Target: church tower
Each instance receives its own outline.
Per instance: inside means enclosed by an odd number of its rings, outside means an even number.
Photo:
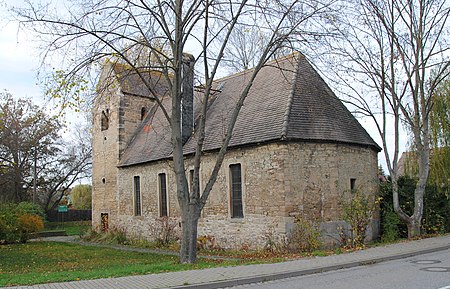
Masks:
[[[92,198],[92,224],[94,230],[107,230],[110,225],[114,223],[120,212],[118,196],[118,166],[122,153],[133,138],[138,127],[155,104],[150,92],[141,85],[135,84],[139,82],[139,76],[125,65],[109,62],[104,65],[97,88],[93,109],[93,123],[92,134],[93,160],[92,183],[93,187]]]

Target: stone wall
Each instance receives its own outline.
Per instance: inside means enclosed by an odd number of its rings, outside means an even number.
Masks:
[[[109,219],[109,223],[113,225],[117,223],[115,219],[118,215],[118,189],[117,184],[119,171],[117,167],[121,153],[131,140],[141,122],[141,112],[143,107],[147,113],[155,103],[148,98],[126,95],[120,90],[120,86],[112,75],[112,66],[110,65],[103,70],[98,87],[98,94],[94,102],[93,117],[92,139],[93,157],[92,180],[93,189],[92,196],[92,220],[93,228],[100,228],[101,224],[101,214],[108,214]],[[102,125],[102,113],[108,118],[108,124],[107,129]]]
[[[213,235],[220,247],[231,248],[263,247],[269,239],[280,241],[286,237],[293,224],[294,217],[300,215],[321,224],[325,235],[336,239],[340,216],[340,200],[350,189],[350,178],[356,179],[356,185],[371,194],[377,191],[377,153],[370,149],[347,145],[302,143],[274,143],[251,148],[233,149],[228,152],[199,222],[199,235]],[[176,196],[175,177],[168,161],[161,161],[150,164],[128,167],[119,169],[118,202],[118,220],[117,225],[130,235],[151,239],[155,232],[155,219],[159,217],[159,196],[158,173],[166,173],[169,209],[169,217],[179,221],[179,209]],[[242,170],[244,218],[230,218],[230,187],[229,166],[240,162]],[[142,216],[134,216],[134,203],[133,176],[141,176]],[[214,154],[207,154],[203,159],[200,175],[200,182],[203,189],[214,164]],[[187,172],[192,168],[188,159]]]
[[[348,227],[341,221],[341,204],[343,199],[349,199],[351,192],[351,179],[354,179],[355,189],[361,190],[370,195],[376,195],[378,188],[377,171],[378,173],[377,153],[371,149],[363,147],[340,144],[314,143],[290,143],[288,146],[290,158],[290,163],[285,177],[291,185],[286,194],[287,216],[297,216],[316,223],[321,229],[325,243],[332,245],[340,240],[339,233],[340,227]],[[370,240],[378,236],[379,215],[375,213],[373,224],[369,230]],[[288,230],[294,224],[286,223]]]
[[[101,221],[100,217],[102,213],[108,214],[109,218],[109,222],[114,222],[113,218],[117,215],[117,202],[116,198],[117,194],[117,177],[118,171],[117,166],[119,158],[118,138],[119,108],[120,91],[117,86],[110,85],[106,88],[101,90],[98,97],[95,99],[93,112],[92,141],[93,157],[92,180],[92,224],[95,229],[100,228]],[[108,119],[108,128],[102,127],[102,114],[104,113]]]

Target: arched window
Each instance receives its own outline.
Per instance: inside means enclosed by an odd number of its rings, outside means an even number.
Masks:
[[[146,113],[146,109],[147,108],[143,107],[141,109],[141,118],[140,116],[141,122],[145,117]]]
[[[101,130],[107,130],[109,127],[109,109],[106,109],[106,111],[102,111],[101,116]]]

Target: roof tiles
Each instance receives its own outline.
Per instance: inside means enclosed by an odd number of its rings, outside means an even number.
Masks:
[[[380,148],[331,90],[302,54],[295,54],[279,60],[271,62],[260,71],[254,82],[241,110],[234,128],[229,147],[233,147],[256,144],[271,141],[312,141],[344,143],[367,146],[379,151]],[[214,93],[214,98],[207,111],[207,118],[205,132],[204,151],[219,149],[225,135],[231,113],[235,106],[240,95],[251,76],[252,69],[215,81],[215,88],[221,92]],[[159,108],[152,114],[148,115],[139,128],[134,138],[125,151],[121,159],[120,166],[126,166],[159,160],[171,157],[170,126]],[[196,140],[195,135],[183,146],[186,154],[195,152]],[[194,111],[198,111],[201,105],[202,93],[197,91],[194,100]],[[164,100],[165,107],[170,107],[170,96]]]

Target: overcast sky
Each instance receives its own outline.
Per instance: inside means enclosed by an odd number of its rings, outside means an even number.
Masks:
[[[28,39],[26,34],[18,31],[18,24],[13,22],[6,22],[0,19],[0,91],[8,90],[15,98],[32,98],[36,104],[41,104],[44,102],[42,89],[38,84],[37,76],[39,65],[39,51],[33,47],[34,43]],[[373,124],[370,120],[359,119],[359,121],[377,143],[381,146],[380,138]],[[4,6],[0,6],[0,18],[5,19],[6,12]],[[402,152],[405,150],[407,138],[405,134],[401,141]],[[386,167],[383,153],[379,153],[379,163]]]
[[[37,84],[36,74],[39,63],[37,51],[32,48],[30,44],[27,43],[24,33],[18,33],[17,28],[17,24],[11,22],[7,23],[3,22],[0,27],[0,81],[0,89],[9,91],[11,93],[16,97],[24,98],[27,97],[32,97],[37,100],[41,94],[41,90]]]

